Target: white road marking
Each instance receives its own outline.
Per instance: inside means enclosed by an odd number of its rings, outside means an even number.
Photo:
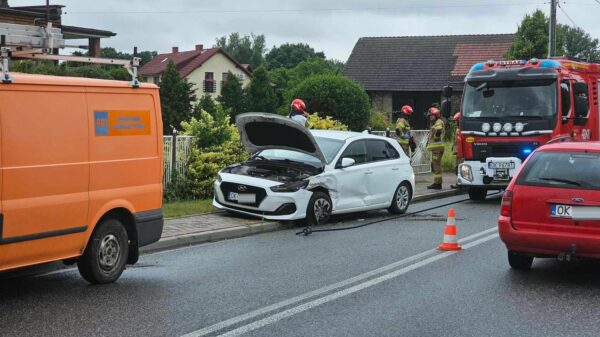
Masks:
[[[352,284],[380,274],[420,259],[440,251],[436,249],[431,249],[412,256],[382,267],[339,282],[294,297],[229,319],[187,334],[181,337],[199,337],[204,336],[248,320],[305,300]],[[493,232],[497,231],[497,227],[493,227],[458,240],[460,244],[483,236]]]
[[[276,322],[283,319],[308,310],[337,299],[357,292],[381,283],[404,274],[442,259],[458,253],[460,251],[448,251],[443,253],[433,256],[421,261],[370,280],[331,294],[300,305],[272,315],[260,320],[248,324],[218,336],[221,337],[229,337],[238,336]],[[463,246],[463,249],[468,249],[498,237],[498,234],[493,234]]]

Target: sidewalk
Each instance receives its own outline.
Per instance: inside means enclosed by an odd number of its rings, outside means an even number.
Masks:
[[[218,212],[165,220],[161,241],[140,249],[144,253],[207,242],[240,237],[258,233],[272,231],[285,228],[285,224],[231,214],[220,211]],[[452,173],[444,173],[442,190],[429,190],[425,187],[432,183],[432,174],[416,175],[416,187],[412,202],[417,202],[444,197],[460,193],[459,190],[449,188],[456,182],[456,176]]]

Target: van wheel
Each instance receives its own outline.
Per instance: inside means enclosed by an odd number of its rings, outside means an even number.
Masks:
[[[534,258],[529,256],[524,255],[516,252],[509,251],[508,254],[508,258],[509,264],[513,269],[525,271],[530,269]]]
[[[485,200],[487,195],[487,191],[486,189],[478,188],[468,188],[468,192],[469,196],[470,199],[476,201],[481,201]]]
[[[126,230],[120,221],[115,219],[107,219],[100,223],[94,231],[86,248],[83,254],[78,261],[78,268],[81,275],[84,279],[93,284],[102,284],[114,282],[119,278],[125,268],[128,257],[128,238]]]
[[[319,191],[314,191],[308,203],[306,221],[308,226],[312,226],[319,225],[326,223],[329,219],[331,215],[332,209],[332,202],[330,198],[326,193]]]
[[[410,185],[406,182],[402,182],[397,188],[394,194],[393,201],[392,199],[391,205],[388,209],[388,212],[392,214],[404,214],[407,210],[409,206],[412,196]]]

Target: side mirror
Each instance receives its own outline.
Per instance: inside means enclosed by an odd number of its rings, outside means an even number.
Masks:
[[[441,112],[444,117],[449,118],[452,110],[451,109],[451,103],[450,99],[444,99],[441,104]]]
[[[585,118],[588,116],[589,108],[589,102],[587,98],[585,97],[580,96],[576,96],[574,97],[575,113],[575,117],[578,118]]]
[[[450,98],[452,96],[453,92],[453,87],[449,86],[444,86],[442,92],[442,96],[446,98]]]
[[[345,157],[343,157],[341,163],[341,168],[344,168],[352,166],[355,164],[355,160],[351,158]]]
[[[582,82],[577,82],[573,84],[573,91],[575,96],[582,95],[587,95],[588,93],[588,87],[586,83]]]

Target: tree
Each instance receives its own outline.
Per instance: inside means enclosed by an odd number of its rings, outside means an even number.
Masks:
[[[232,122],[235,121],[235,116],[241,113],[245,110],[245,96],[244,91],[240,82],[236,76],[231,72],[229,72],[227,78],[222,85],[221,94],[216,100],[222,105],[224,109],[228,111]]]
[[[194,113],[195,117],[200,115],[200,111],[204,111],[208,112],[211,116],[215,116],[217,112],[217,107],[213,99],[210,94],[207,93],[202,96],[199,100],[195,108],[195,112]]]
[[[240,37],[239,33],[231,33],[229,37],[225,36],[217,39],[214,47],[221,48],[233,57],[237,62],[244,64],[250,64],[254,70],[264,62],[264,54],[266,50],[266,43],[264,35],[257,35],[251,34]]]
[[[286,43],[277,47],[273,47],[266,55],[265,59],[268,69],[272,69],[281,68],[281,67],[290,69],[296,67],[301,62],[317,57],[321,59],[325,59],[324,53],[315,53],[314,49],[307,44],[299,43],[294,44]]]
[[[277,97],[271,85],[267,71],[264,67],[261,66],[254,71],[251,82],[246,90],[247,104],[247,109],[250,111],[264,112],[271,113],[275,113],[278,103]]]
[[[192,114],[193,108],[192,104],[196,99],[194,92],[193,84],[189,83],[186,78],[181,77],[172,60],[169,60],[166,68],[161,78],[159,85],[160,89],[161,105],[163,120],[163,130],[164,134],[171,134],[174,129],[179,129],[182,122],[190,120]]]
[[[565,55],[574,57],[590,61],[600,61],[600,44],[599,40],[591,37],[589,33],[587,33],[582,29],[578,27],[571,27],[567,25],[558,24],[557,29],[557,47],[560,43],[560,46]]]
[[[513,43],[509,52],[505,54],[505,58],[510,59],[529,59],[533,57],[541,58],[546,56],[548,52],[548,19],[542,11],[538,9],[530,15],[526,15],[519,26]]]
[[[295,88],[290,93],[292,97],[296,97],[304,100],[307,105],[307,110],[311,112],[317,112],[322,116],[330,116],[334,119],[346,124],[351,130],[360,131],[365,129],[369,120],[371,106],[369,97],[361,86],[357,83],[343,76],[328,74],[324,74],[311,77],[303,81]]]

